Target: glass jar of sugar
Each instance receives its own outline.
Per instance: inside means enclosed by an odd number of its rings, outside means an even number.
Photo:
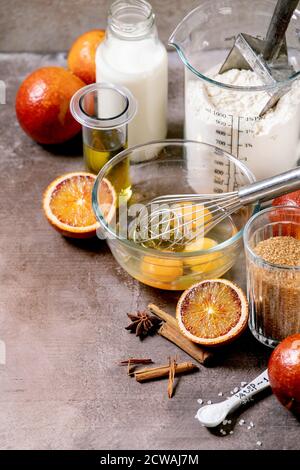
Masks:
[[[247,288],[250,312],[249,327],[253,334],[259,341],[268,346],[274,347],[285,338],[300,331],[300,209],[292,206],[281,206],[266,209],[252,217],[245,226],[244,239],[247,267]]]
[[[154,140],[165,139],[167,132],[167,107],[168,85],[168,63],[166,50],[158,37],[154,15],[151,5],[147,2],[142,0],[117,0],[111,6],[108,19],[108,26],[105,39],[98,48],[96,54],[96,76],[97,82],[107,82],[123,86],[129,89],[137,101],[138,108],[137,115],[129,125],[128,134],[128,145],[132,146]]]
[[[225,61],[239,33],[246,33],[256,37],[258,41],[265,38],[274,9],[275,3],[271,1],[254,0],[250,2],[246,0],[203,0],[200,5],[179,24],[170,39],[170,44],[175,46],[185,66],[185,139],[203,141],[216,146],[243,160],[259,180],[287,170],[296,165],[298,157],[300,122],[300,83],[297,79],[300,67],[300,46],[298,34],[300,27],[300,12],[296,9],[286,33],[288,78],[267,85],[247,64],[244,69],[230,69],[220,74],[221,66]],[[227,190],[228,180],[234,181],[234,172],[232,168],[224,168],[216,157],[215,176],[215,187],[207,189],[223,192]],[[289,90],[272,109],[260,117],[265,105],[273,94],[284,86]],[[197,155],[190,153],[187,157],[188,168],[192,168]],[[192,187],[196,185],[191,174]]]

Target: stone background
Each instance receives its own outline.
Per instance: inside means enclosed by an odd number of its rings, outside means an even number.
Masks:
[[[116,363],[131,356],[150,357],[158,364],[163,364],[170,355],[178,354],[178,360],[189,360],[188,356],[158,336],[139,342],[123,328],[127,323],[126,313],[145,308],[152,301],[173,314],[179,293],[156,290],[136,282],[118,266],[105,243],[65,239],[49,227],[41,210],[42,194],[49,182],[62,173],[82,169],[82,142],[78,139],[61,146],[50,147],[37,145],[20,129],[15,116],[15,94],[22,80],[35,68],[52,64],[66,65],[66,51],[75,37],[89,28],[104,27],[108,2],[101,0],[0,0],[0,77],[7,86],[7,103],[0,106],[0,341],[5,341],[7,352],[6,365],[0,364],[0,449],[258,449],[257,440],[262,442],[262,449],[299,449],[299,423],[268,391],[237,412],[232,419],[233,435],[222,436],[218,429],[206,430],[194,418],[198,406],[197,399],[221,401],[218,392],[222,391],[225,398],[240,381],[249,381],[265,369],[271,351],[258,343],[248,332],[236,342],[216,353],[216,365],[211,368],[200,367],[199,372],[182,378],[177,383],[176,396],[168,401],[165,380],[142,385],[127,377],[125,371]],[[181,136],[183,121],[183,68],[174,51],[169,53],[169,136]],[[153,0],[161,36],[165,40],[179,20],[197,1]],[[241,258],[227,275],[245,288],[245,268],[242,252]],[[238,424],[241,418],[256,425],[252,430]]]
[[[97,28],[105,28],[107,14],[111,1],[104,0],[0,0],[0,52],[21,52],[25,51],[42,52],[54,52],[68,50],[74,39],[80,34],[90,29]],[[165,43],[176,25],[192,8],[199,4],[199,0],[151,0],[155,12],[160,36]]]

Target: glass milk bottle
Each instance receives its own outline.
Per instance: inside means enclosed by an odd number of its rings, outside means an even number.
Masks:
[[[131,146],[144,143],[151,140],[165,139],[167,132],[168,62],[166,49],[159,39],[154,20],[154,14],[151,6],[148,2],[141,0],[117,0],[112,4],[109,12],[108,23],[105,40],[98,47],[96,55],[96,82],[107,82],[127,87],[136,99],[138,107],[137,115],[129,125],[128,134],[128,145]]]

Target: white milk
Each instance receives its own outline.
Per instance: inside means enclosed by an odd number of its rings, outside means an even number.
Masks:
[[[137,115],[129,125],[128,138],[128,146],[146,143],[151,140],[165,139],[167,131],[168,64],[166,49],[160,41],[152,36],[136,40],[124,40],[113,36],[99,45],[96,55],[96,82],[109,82],[127,87],[132,93],[136,99],[138,108]]]
[[[217,86],[207,85],[202,81],[198,79],[187,81],[186,86],[185,121],[185,135],[186,139],[199,140],[214,145],[232,154],[246,163],[258,180],[268,177],[287,170],[296,165],[298,154],[300,123],[300,87],[299,82],[295,82],[291,90],[281,98],[277,105],[260,119],[259,114],[269,98],[265,92],[252,92],[230,91]],[[231,70],[221,75],[217,75],[215,79],[234,86],[261,86],[262,82],[253,71],[239,70]],[[193,167],[193,159],[197,159],[197,155],[188,154],[188,166]]]

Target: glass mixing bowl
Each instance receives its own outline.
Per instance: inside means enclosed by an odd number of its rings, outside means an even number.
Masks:
[[[93,209],[101,227],[98,236],[106,239],[113,254],[119,265],[133,277],[143,283],[157,288],[171,290],[183,290],[195,283],[202,280],[220,277],[232,267],[242,249],[242,234],[244,226],[253,213],[254,207],[243,208],[210,231],[205,237],[193,246],[182,247],[181,251],[164,251],[135,243],[128,236],[130,223],[142,207],[156,197],[167,194],[221,193],[235,190],[255,181],[255,177],[244,164],[229,154],[213,146],[195,141],[175,140],[165,140],[134,147],[120,153],[107,163],[99,173],[93,191]],[[115,217],[108,223],[103,215],[107,193],[101,189],[103,179],[109,180],[116,194],[116,206]],[[193,154],[193,165],[187,165],[187,158]]]

